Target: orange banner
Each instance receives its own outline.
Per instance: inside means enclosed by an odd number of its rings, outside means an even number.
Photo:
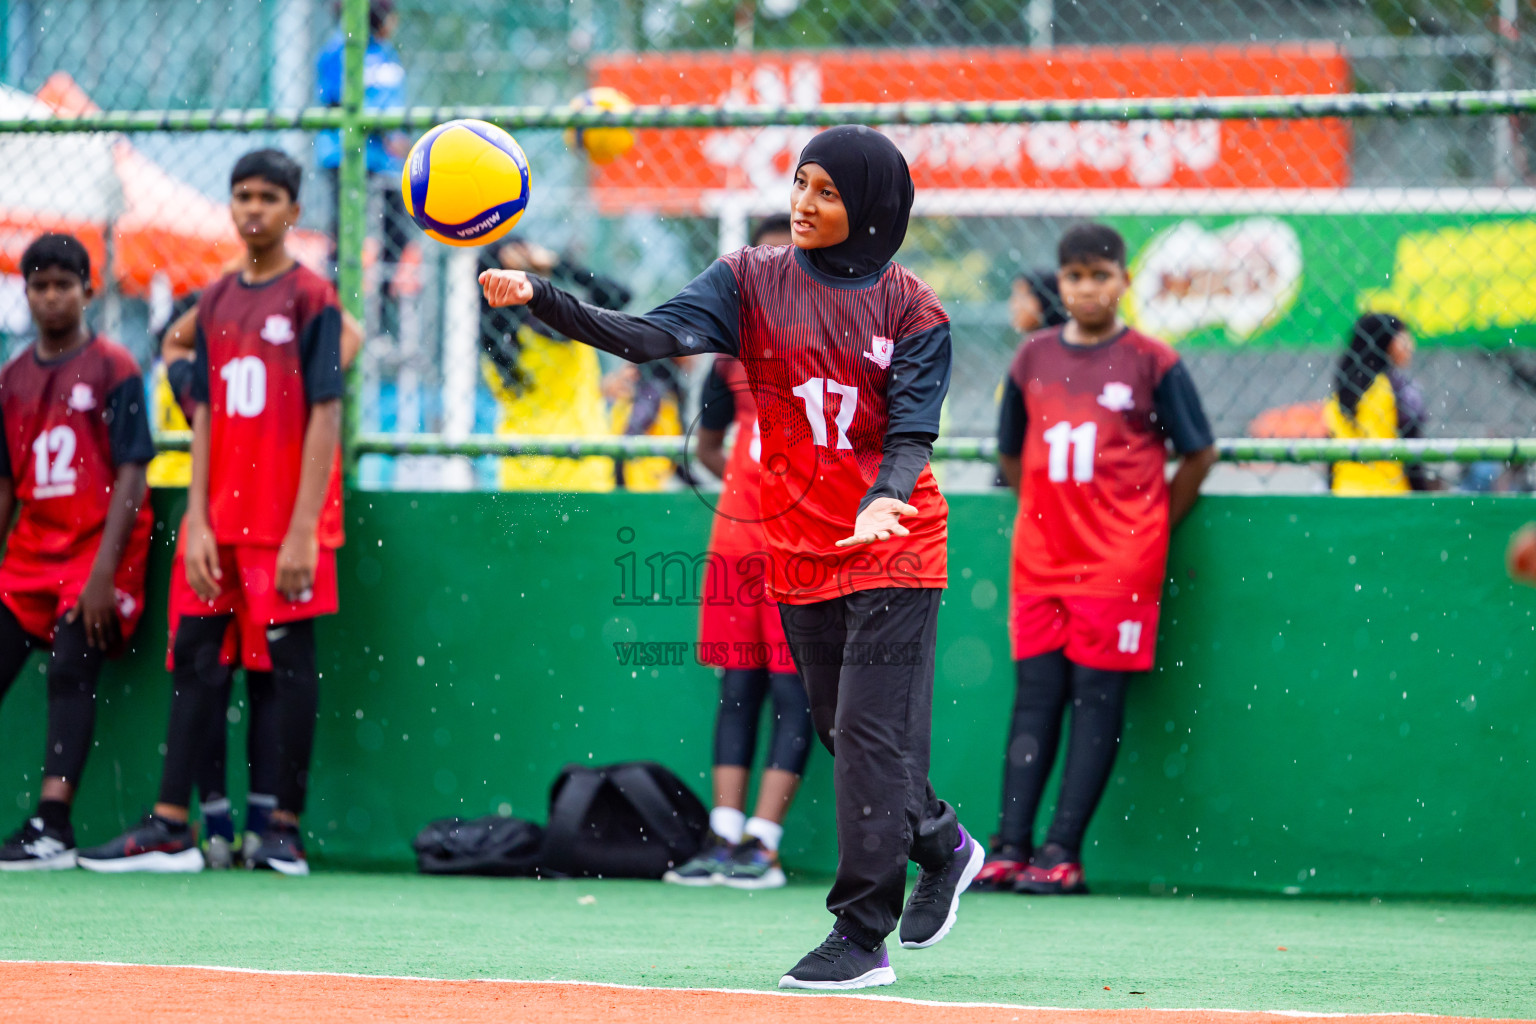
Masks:
[[[1337,93],[1349,91],[1348,61],[1330,44],[1174,47],[1079,47],[1040,51],[1006,48],[755,52],[674,52],[613,55],[593,61],[593,84],[616,87],[637,103],[810,104],[814,103],[1176,97]],[[1282,121],[1165,121],[909,126],[885,126],[907,156],[918,190],[1332,188],[1348,183],[1350,131],[1346,122],[1331,119]],[[773,127],[746,129],[653,129],[637,131],[637,144],[625,158],[591,170],[598,203],[607,210],[640,205],[672,212],[696,212],[708,206],[707,195],[785,191],[793,159],[815,129]]]

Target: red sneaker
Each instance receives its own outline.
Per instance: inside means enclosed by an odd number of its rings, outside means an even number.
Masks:
[[[969,888],[974,891],[1012,891],[1017,879],[1026,866],[1025,862],[1009,859],[991,859],[986,861]]]
[[[1013,891],[1020,893],[1037,894],[1087,894],[1089,890],[1085,883],[1083,870],[1079,863],[1068,861],[1045,869],[1032,864],[1023,866],[1013,885]]]

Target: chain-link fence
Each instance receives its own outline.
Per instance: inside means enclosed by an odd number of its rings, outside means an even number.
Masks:
[[[1397,314],[1418,343],[1411,365],[1397,368],[1422,405],[1414,430],[1428,438],[1526,437],[1536,399],[1536,203],[1529,142],[1517,115],[1412,116],[1411,94],[1536,87],[1529,7],[1512,0],[631,0],[405,0],[372,5],[373,29],[362,63],[363,107],[563,106],[585,88],[612,86],[638,105],[813,108],[826,104],[990,102],[1003,111],[891,126],[918,182],[917,212],[900,259],[933,285],[953,317],[956,364],[945,429],[953,439],[991,435],[995,391],[1029,315],[1010,302],[1020,272],[1051,269],[1056,236],[1075,219],[1101,218],[1127,237],[1133,281],[1124,309],[1129,321],[1181,348],[1221,437],[1324,437],[1336,366],[1359,313]],[[514,247],[463,253],[430,242],[401,216],[397,175],[404,146],[439,115],[437,109],[395,119],[405,129],[376,131],[362,154],[367,185],[361,309],[368,329],[353,406],[362,432],[393,435],[671,435],[691,422],[701,367],[636,374],[478,307],[477,266],[522,263],[586,281],[586,270],[612,280],[635,311],[666,298],[722,251],[744,244],[759,218],[784,210],[793,156],[816,128],[792,122],[732,126],[713,114],[684,127],[636,127],[631,149],[599,164],[556,127],[513,127],[533,169],[532,201]],[[71,229],[87,240],[102,270],[96,321],[151,362],[163,324],[241,250],[223,211],[229,166],[245,149],[278,144],[307,165],[300,258],[331,265],[342,145],[334,130],[298,130],[300,107],[344,106],[348,68],[340,5],[320,0],[0,0],[0,120],[81,115],[90,111],[279,110],[284,129],[253,131],[0,132],[8,180],[0,192],[0,272],[13,276],[21,247],[42,228]],[[610,487],[619,474],[608,460],[495,461],[367,455],[361,479],[374,486]],[[1277,100],[1256,117],[1223,117],[1205,97],[1351,97],[1397,94],[1329,118]],[[1072,120],[1007,113],[1016,100],[1163,102],[1146,109]],[[1321,490],[1325,477],[1316,467],[1257,473],[1234,464],[1219,473],[1216,486]],[[19,281],[0,276],[0,331],[15,343],[28,331]],[[1444,474],[1469,486],[1521,486],[1522,476],[1495,465]],[[677,486],[666,463],[630,463],[626,486]],[[951,485],[990,485],[986,467],[949,466]]]

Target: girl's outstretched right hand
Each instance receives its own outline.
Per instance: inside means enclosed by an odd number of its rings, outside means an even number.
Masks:
[[[479,276],[478,281],[488,304],[493,308],[527,304],[533,298],[533,286],[523,271],[499,269],[488,269]]]

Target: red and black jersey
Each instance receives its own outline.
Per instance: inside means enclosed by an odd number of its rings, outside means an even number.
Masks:
[[[1019,509],[1012,543],[1014,592],[1057,596],[1088,595],[1156,602],[1160,599],[1168,545],[1167,442],[1184,454],[1213,444],[1210,428],[1189,375],[1172,347],[1130,328],[1093,347],[1067,344],[1059,326],[1033,335],[1019,347],[1005,383],[999,442],[1000,453],[1023,457]]]
[[[774,565],[771,589],[775,598],[786,603],[811,603],[860,590],[894,586],[937,587],[946,586],[947,505],[928,467],[923,469],[909,500],[919,512],[902,520],[911,535],[864,547],[838,548],[836,542],[849,536],[863,499],[877,478],[887,434],[908,433],[936,437],[950,370],[949,319],[930,287],[895,262],[868,277],[845,282],[818,271],[796,247],[752,247],[722,257],[674,298],[645,316],[688,347],[735,354],[744,368],[757,409],[761,457],[760,514]]]
[[[106,520],[118,468],[124,464],[147,463],[154,457],[142,374],[131,353],[112,341],[98,335],[63,357],[44,362],[32,346],[8,362],[0,372],[0,425],[5,443],[0,452],[0,471],[12,479],[20,515],[8,541],[9,550],[65,560],[78,558],[95,549]],[[146,498],[138,515],[146,525],[154,516]]]
[[[207,288],[198,304],[193,398],[210,407],[209,519],[219,544],[279,546],[288,532],[302,471],[304,439],[312,405],[343,397],[344,383],[340,362],[341,311],[333,285],[310,270],[297,264],[282,275],[258,285],[247,284],[234,272]],[[320,546],[337,549],[343,540],[338,450],[318,531]]]
[[[721,431],[734,423],[735,429],[733,446],[729,454],[711,535],[710,550],[718,554],[735,556],[767,551],[761,516],[761,443],[756,406],[745,371],[738,360],[722,355],[715,358],[703,392],[700,426]]]

